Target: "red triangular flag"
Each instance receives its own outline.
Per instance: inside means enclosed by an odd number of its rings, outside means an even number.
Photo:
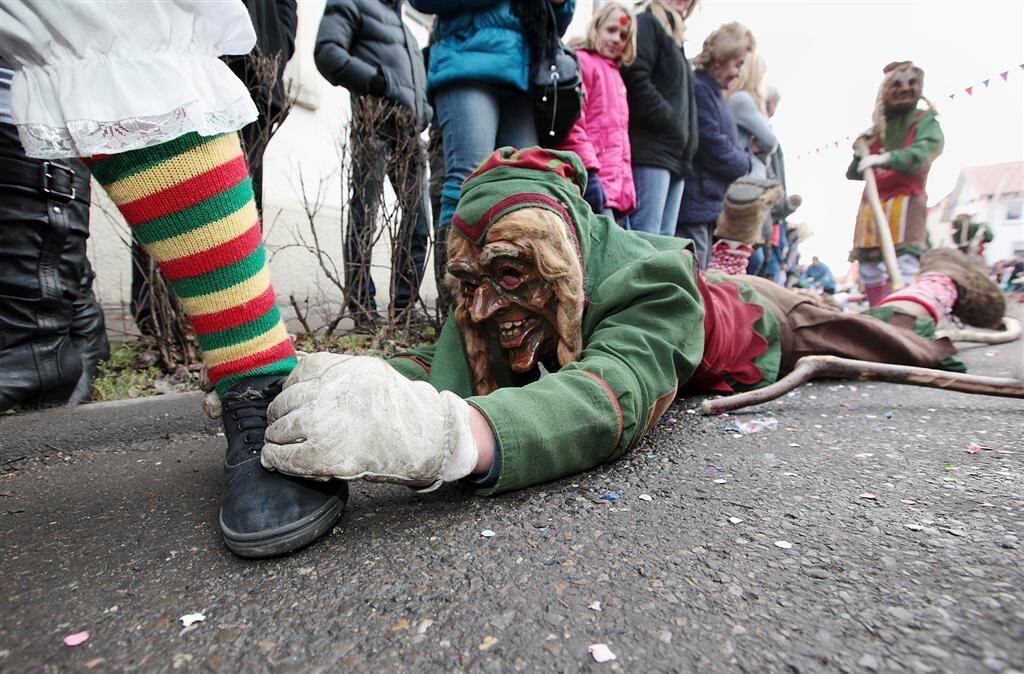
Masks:
[[[987,88],[988,88],[990,80],[989,79],[985,79],[984,81],[983,79],[983,83],[986,89]]]
[[[963,90],[968,94],[968,96],[972,95],[973,90],[973,86],[969,87],[967,87]]]
[[[1003,81],[1007,81],[1008,73],[1008,71],[1004,71],[999,74]]]

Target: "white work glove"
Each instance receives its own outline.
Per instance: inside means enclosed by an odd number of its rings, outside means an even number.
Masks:
[[[884,152],[880,154],[872,154],[865,157],[861,158],[857,166],[857,172],[863,174],[866,170],[877,167],[883,167],[888,164],[891,156],[889,152]]]
[[[472,472],[477,462],[477,450],[470,426],[468,404],[452,392],[439,392],[427,383],[407,380],[383,360],[375,357],[316,353],[303,358],[287,379],[282,392],[274,399],[268,410],[268,427],[261,460],[264,468],[298,476],[317,479],[339,478],[347,480],[362,478],[373,481],[405,484],[431,491],[443,482],[461,479]]]

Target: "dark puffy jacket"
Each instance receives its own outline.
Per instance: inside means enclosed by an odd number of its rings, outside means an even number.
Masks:
[[[378,0],[328,0],[319,28],[314,54],[318,70],[331,84],[344,87],[354,94],[363,95],[379,93],[371,90],[371,83],[376,75],[382,75],[387,84],[383,97],[396,102],[412,111],[419,121],[420,130],[426,127],[432,115],[426,96],[426,74],[421,51],[414,37],[402,20],[400,0],[392,4]]]
[[[698,123],[694,95],[694,75],[683,49],[679,48],[650,11],[640,13],[637,19],[637,56],[635,62],[621,71],[626,85],[629,105],[629,131],[633,164],[666,169],[676,178],[690,176],[691,163],[698,146]]]
[[[267,114],[270,119],[278,117],[285,105],[285,94],[282,80],[285,66],[295,52],[294,44],[297,28],[297,11],[296,0],[242,0],[250,16],[257,39],[256,47],[263,55],[272,56],[277,55],[277,71],[272,91],[269,109],[264,112],[261,106],[261,114]],[[251,90],[257,86],[261,86],[252,70],[252,64],[243,56],[229,56],[224,59],[231,69],[246,85]],[[281,124],[283,118],[276,121]]]
[[[706,73],[698,70],[695,80],[695,93],[699,126],[699,147],[694,159],[692,176],[686,180],[678,218],[678,223],[708,223],[716,221],[723,208],[723,202],[726,190],[734,180],[748,174],[751,169],[751,157],[739,140],[736,122],[731,110],[721,92],[722,88],[719,82]]]

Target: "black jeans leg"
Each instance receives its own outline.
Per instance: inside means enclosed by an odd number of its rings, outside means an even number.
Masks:
[[[431,219],[425,150],[420,139],[411,132],[394,147],[389,175],[393,185],[399,186],[401,217],[397,238],[393,243],[395,252],[391,278],[393,297],[393,307],[397,312],[413,306],[419,301],[419,290],[424,270]]]
[[[384,175],[384,157],[379,150],[381,144],[376,137],[362,134],[354,124],[350,145],[352,153],[352,166],[350,176],[349,222],[344,239],[344,262],[346,287],[349,294],[347,304],[349,311],[355,314],[374,314],[376,310],[375,298],[376,290],[371,274],[372,252],[375,237],[377,216]]]

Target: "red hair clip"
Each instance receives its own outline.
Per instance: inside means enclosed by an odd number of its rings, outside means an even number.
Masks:
[[[625,27],[629,25],[630,21],[629,17],[624,14],[620,16],[618,20],[621,26]]]

